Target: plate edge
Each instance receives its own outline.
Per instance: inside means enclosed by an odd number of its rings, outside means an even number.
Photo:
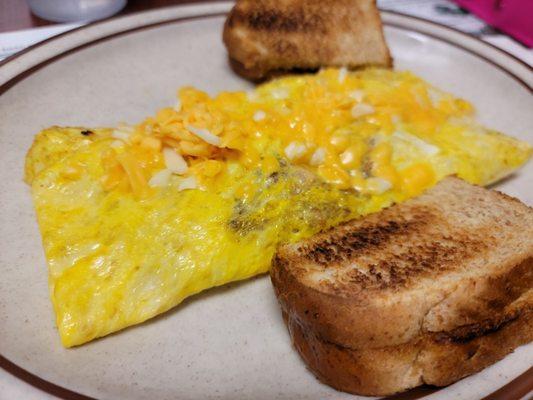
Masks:
[[[211,18],[224,16],[227,12],[216,12],[175,18],[130,28],[104,36],[66,50],[40,62],[17,74],[0,85],[0,96],[19,82],[43,67],[75,52],[107,40],[141,30],[148,29],[162,25],[189,21],[199,19]],[[97,400],[97,399],[68,389],[46,380],[17,365],[0,354],[0,368],[29,384],[49,394],[69,400]],[[532,367],[484,398],[482,400],[519,400],[533,389],[533,367]],[[473,54],[508,74],[533,93],[532,87],[519,77],[509,70],[486,57],[472,50],[446,39],[430,33],[400,24],[390,23],[384,23],[385,26],[391,26],[423,34],[445,42]],[[409,19],[413,19],[455,32],[471,39],[477,40],[480,44],[501,52],[504,56],[509,57],[518,62],[533,72],[533,68],[513,55],[491,44],[460,31],[435,22],[401,13],[390,11],[381,11],[385,14],[396,15]],[[48,43],[60,38],[111,20],[116,20],[123,17],[114,17],[82,26],[37,43],[18,53],[0,62],[0,68],[18,59],[18,57],[28,53]],[[385,398],[382,400],[415,400],[430,394],[426,390],[418,393],[413,392],[410,396],[409,392]],[[148,10],[128,15],[128,17],[149,12]],[[178,5],[164,8],[180,8],[184,5]],[[225,3],[225,1],[213,2],[218,4]],[[431,393],[435,392],[430,389]]]

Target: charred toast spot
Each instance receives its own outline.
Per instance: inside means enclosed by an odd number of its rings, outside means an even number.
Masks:
[[[429,274],[443,272],[447,270],[459,260],[468,258],[474,256],[471,250],[477,248],[479,242],[475,240],[467,242],[455,243],[448,241],[440,237],[438,241],[434,241],[417,246],[409,248],[405,251],[394,254],[394,258],[380,261],[375,269],[383,272],[383,276],[387,276],[388,280],[376,274],[370,275],[376,278],[372,283],[382,289],[393,287],[406,286],[412,279],[425,273]]]
[[[233,13],[229,23],[231,27],[238,21],[244,23],[250,28],[261,31],[278,32],[290,33],[293,32],[313,32],[323,34],[327,33],[327,28],[323,20],[319,15],[306,13],[302,8],[283,11],[265,8],[261,9],[257,8],[252,11],[244,10],[236,8]]]
[[[416,220],[414,221],[388,221],[384,224],[372,226],[362,227],[354,231],[347,232],[337,237],[333,237],[316,244],[311,248],[306,249],[305,256],[308,260],[316,263],[320,265],[326,266],[332,263],[337,263],[349,259],[357,252],[374,249],[385,244],[394,236],[407,232],[415,226],[424,222]]]
[[[324,232],[315,240],[304,243],[297,250],[297,256],[305,261],[304,265],[314,265],[312,273],[300,271],[324,291],[339,294],[371,289],[379,290],[404,288],[416,283],[425,276],[436,276],[447,272],[488,248],[494,240],[479,232],[458,230],[448,224],[445,217],[438,209],[417,207],[416,212],[411,210],[403,215],[395,214],[394,218],[387,218],[387,210],[382,214],[381,219],[371,218],[350,221],[333,230]],[[416,239],[422,234],[425,240]]]

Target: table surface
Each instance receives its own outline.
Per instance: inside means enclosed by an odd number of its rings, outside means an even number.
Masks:
[[[30,10],[25,0],[0,0],[0,32],[12,31],[54,24],[57,23],[45,20],[33,15]],[[199,2],[206,0],[129,0],[127,6],[122,10],[120,14],[125,14],[155,8],[179,4]]]

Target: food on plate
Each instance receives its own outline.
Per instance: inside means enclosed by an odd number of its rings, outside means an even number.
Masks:
[[[164,154],[148,151],[140,143],[114,148],[112,131],[94,129],[87,140],[82,134],[88,130],[71,128],[51,128],[40,133],[29,155],[29,178],[49,269],[50,292],[63,345],[67,347],[78,345],[153,317],[180,303],[184,298],[205,289],[267,272],[277,242],[306,236],[355,214],[359,200],[355,197],[326,185],[303,170],[286,165],[267,176],[256,170],[247,171],[238,161],[205,159],[190,166],[188,175],[180,175],[180,156],[169,147],[167,161]],[[199,186],[224,167],[216,185]],[[154,170],[151,179],[146,172],[146,167]]]
[[[442,386],[450,384],[499,360],[519,346],[533,340],[533,210],[514,198],[449,177],[422,195],[363,218],[352,220],[302,241],[281,246],[273,261],[271,278],[295,347],[310,368],[320,380],[340,390],[362,395],[388,395],[424,384]]]
[[[371,65],[389,68],[392,64],[392,59],[384,37],[379,13],[374,0],[313,0],[309,1],[297,0],[238,0],[228,17],[224,29],[223,38],[227,48],[232,66],[240,75],[253,80],[258,80],[287,71],[316,69],[327,66],[332,67],[346,66],[352,68]]]
[[[317,74],[287,77],[262,86],[251,92],[223,92],[213,97],[189,86],[180,90],[178,104],[165,108],[136,125],[104,129],[50,127],[38,134],[26,158],[26,181],[30,183],[49,269],[50,290],[62,343],[69,348],[151,318],[180,303],[186,297],[203,290],[268,271],[277,244],[300,240],[341,222],[376,211],[419,194],[449,174],[455,174],[473,183],[488,184],[515,170],[529,158],[532,149],[527,144],[479,126],[472,120],[472,105],[436,89],[410,73],[373,69],[356,72],[328,68]]]

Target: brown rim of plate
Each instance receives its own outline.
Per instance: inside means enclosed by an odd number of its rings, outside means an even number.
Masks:
[[[484,41],[475,36],[471,35],[452,27],[448,26],[426,19],[419,17],[396,11],[388,10],[379,10],[383,13],[400,16],[420,21],[466,36],[511,58],[528,69],[533,72],[533,67],[528,64],[516,56],[501,48],[489,42]],[[11,55],[0,61],[0,67],[37,47],[39,47],[48,42],[85,28],[94,26],[112,20],[149,11],[150,10],[145,10],[134,13],[117,16],[113,16],[84,25],[78,27],[58,34],[27,47],[22,50]],[[224,2],[228,0],[211,0],[207,1],[203,0],[183,0],[180,4],[163,7],[153,8],[157,9],[174,8],[183,5],[199,3],[220,2]],[[149,28],[149,25],[144,26]],[[458,47],[462,47],[455,44]]]
[[[97,44],[117,37],[143,30],[165,25],[185,22],[193,20],[226,16],[227,12],[218,12],[186,17],[180,17],[124,30],[90,41],[65,51],[41,62],[29,68],[10,79],[0,86],[0,96],[19,82],[45,66],[54,62],[68,55]],[[96,400],[95,398],[73,391],[46,380],[26,370],[12,362],[0,354],[0,367],[9,373],[34,387],[54,396],[68,400]],[[518,400],[522,398],[533,390],[533,367],[532,367],[482,400]],[[449,40],[397,23],[385,23],[384,26],[390,26],[425,35],[459,48],[479,58],[501,70],[527,89],[532,93],[533,90],[527,83],[510,71],[486,57]],[[522,64],[533,72],[533,68],[513,55],[491,44],[453,28],[431,21],[401,13],[390,11],[385,11],[386,13],[420,21],[458,33],[468,38],[472,38],[486,46],[492,48]],[[11,56],[0,62],[0,68],[10,62],[44,44],[77,31],[120,17],[112,17],[105,20],[99,21],[70,30],[37,43]],[[428,386],[422,386],[403,393],[383,398],[383,400],[413,400],[425,397],[442,389]],[[190,0],[183,3],[197,3],[202,1],[196,0]]]

